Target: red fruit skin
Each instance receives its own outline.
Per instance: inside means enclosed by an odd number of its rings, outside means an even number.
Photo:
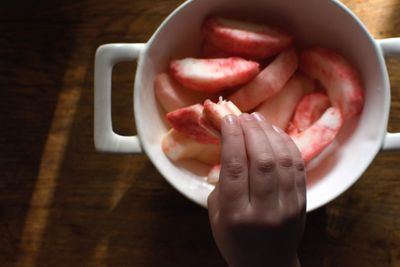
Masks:
[[[251,61],[236,57],[231,57],[229,58],[223,58],[201,59],[187,58],[179,60],[173,60],[170,64],[170,72],[172,76],[184,86],[189,89],[210,93],[215,93],[237,86],[242,85],[253,79],[259,72],[259,65],[257,62]]]
[[[331,49],[318,47],[313,47],[303,51],[300,55],[300,67],[302,71],[312,78],[318,79],[325,88],[333,106],[340,108],[345,120],[357,115],[360,113],[363,107],[364,97],[363,88],[359,73],[356,68],[352,66],[350,62],[338,53]]]
[[[235,21],[218,17],[209,17],[203,25],[203,34],[206,40],[226,53],[256,60],[260,60],[277,54],[292,45],[294,39],[292,35],[280,28],[266,25]]]
[[[319,92],[308,94],[301,99],[296,108],[295,114],[294,114],[292,122],[295,127],[301,131],[303,131],[309,127],[317,120],[322,116],[326,109],[328,109],[331,105],[330,101],[328,97],[325,93]]]
[[[292,129],[291,137],[297,146],[305,162],[308,162],[320,153],[324,149],[330,144],[331,144],[343,125],[344,121],[343,116],[339,108],[331,107],[326,110],[319,120],[318,120],[312,125],[303,132],[297,133]]]
[[[185,135],[179,132],[174,129],[170,129],[163,137],[161,141],[161,146],[163,151],[170,160],[175,161],[186,159],[194,159],[206,164],[212,165],[219,164],[220,160],[220,144],[203,144],[189,138]]]
[[[219,136],[213,135],[211,130],[207,129],[204,124],[201,124],[200,121],[203,116],[203,106],[200,104],[196,104],[191,106],[183,108],[167,113],[166,116],[167,119],[174,129],[192,139],[200,143],[207,144],[218,144],[220,141]]]
[[[282,52],[263,70],[250,82],[239,89],[228,98],[231,101],[243,112],[247,112],[255,108],[264,101],[280,92],[280,91],[295,72],[298,66],[298,59],[295,50],[292,48]]]

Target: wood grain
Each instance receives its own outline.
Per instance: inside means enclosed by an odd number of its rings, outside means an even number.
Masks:
[[[84,0],[80,1],[18,1],[3,3],[0,9],[0,95],[2,101],[0,108],[0,178],[0,266],[225,266],[212,238],[206,211],[187,200],[168,185],[144,155],[111,155],[95,153],[93,145],[93,55],[100,44],[116,42],[146,42],[165,17],[183,1],[171,0],[147,1],[143,0],[127,1]],[[400,175],[399,154],[395,152],[381,152],[360,180],[343,195],[328,205],[309,214],[306,232],[300,250],[300,256],[304,266],[400,266]],[[347,0],[343,2],[357,14],[376,38],[400,36],[400,0]],[[116,66],[113,78],[113,111],[114,127],[120,134],[134,134],[136,130],[132,113],[132,91],[134,64],[124,63]],[[392,86],[392,106],[388,130],[400,132],[400,59],[387,59]]]

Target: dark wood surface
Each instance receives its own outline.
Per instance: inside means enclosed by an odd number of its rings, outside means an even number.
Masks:
[[[146,42],[165,17],[183,1],[177,0],[120,0],[40,1],[3,1],[0,5],[0,152],[0,266],[225,266],[212,239],[206,210],[190,202],[174,190],[162,177],[145,155],[110,155],[96,153],[93,146],[93,63],[95,49],[101,44],[115,42]],[[303,266],[363,266],[400,266],[400,153],[382,151],[357,184],[332,203],[309,214],[304,239],[299,252]],[[345,0],[346,4],[360,17],[376,38],[400,36],[400,0]],[[122,134],[135,134],[131,105],[134,64],[124,63],[116,66],[113,78],[113,117],[115,130]],[[400,131],[400,60],[388,59],[393,91],[389,130]]]

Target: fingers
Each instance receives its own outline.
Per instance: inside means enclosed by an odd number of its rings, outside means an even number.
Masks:
[[[249,162],[249,193],[250,201],[252,206],[261,206],[267,210],[272,211],[279,207],[278,188],[278,177],[276,173],[276,165],[274,153],[270,142],[262,127],[257,121],[255,116],[247,114],[242,114],[240,117],[240,121],[243,131],[247,150],[247,154]]]
[[[300,207],[303,211],[303,213],[305,213],[306,205],[306,179],[305,164],[303,159],[299,150],[291,138],[286,134],[282,134],[282,136],[285,141],[290,152],[293,156],[293,162],[295,173],[295,186],[298,199],[298,202]]]
[[[258,114],[242,114],[239,118],[232,115],[226,116],[223,121],[221,130],[222,138],[221,169],[220,182],[210,196],[208,202],[210,215],[222,211],[230,212],[239,211],[249,206],[258,206],[270,211],[279,208],[289,214],[295,214],[301,210],[305,212],[306,193],[305,172],[304,162],[297,147],[288,135],[282,131],[276,130]]]
[[[224,209],[229,212],[233,210],[238,210],[243,208],[249,204],[248,189],[248,177],[247,160],[245,143],[243,133],[238,118],[232,115],[226,115],[223,120],[221,132],[222,136],[221,159],[221,171],[219,183],[217,188],[218,202],[221,203],[220,208],[221,212]]]
[[[254,115],[272,145],[275,157],[279,188],[279,199],[282,209],[288,214],[293,215],[297,213],[299,209],[299,198],[296,183],[298,173],[295,165],[299,164],[299,152],[294,150],[298,147],[288,146],[293,144],[287,135],[281,130],[267,123],[263,117],[259,114],[255,113]]]

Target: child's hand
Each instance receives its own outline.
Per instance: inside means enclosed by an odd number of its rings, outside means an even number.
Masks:
[[[229,115],[225,117],[222,126],[222,142],[221,171],[219,183],[208,199],[208,205],[210,221],[215,240],[222,254],[230,266],[270,266],[274,267],[299,266],[297,255],[297,249],[302,236],[305,224],[306,192],[304,163],[297,148],[288,135],[282,132],[278,132],[258,114],[243,114],[239,117]]]

